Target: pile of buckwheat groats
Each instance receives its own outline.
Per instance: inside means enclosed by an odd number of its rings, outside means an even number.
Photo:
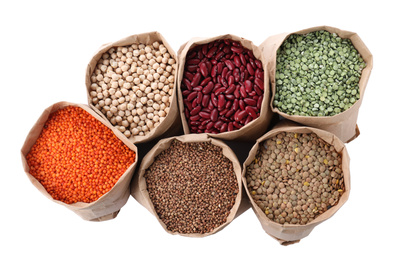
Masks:
[[[312,221],[319,215],[338,203],[340,197],[344,191],[344,180],[341,165],[341,158],[333,146],[325,142],[314,133],[305,134],[282,132],[260,144],[255,159],[247,168],[246,177],[249,192],[255,202],[271,220],[281,224],[287,223],[292,224],[306,224]]]
[[[162,151],[151,165],[145,172],[144,177],[146,178],[147,190],[151,200],[159,217],[166,226],[169,231],[183,233],[198,233],[202,234],[207,233],[226,222],[228,216],[235,202],[238,191],[238,185],[237,180],[232,163],[228,158],[224,156],[221,148],[208,142],[183,143],[174,139],[168,149]]]

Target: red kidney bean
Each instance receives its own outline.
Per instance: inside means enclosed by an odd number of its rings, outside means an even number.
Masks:
[[[234,100],[235,98],[235,96],[231,94],[226,94],[224,95],[227,100]]]
[[[210,98],[209,101],[209,103],[207,107],[207,108],[211,110],[215,108],[215,107],[212,102]]]
[[[226,132],[228,127],[228,125],[229,124],[225,123],[221,126],[220,130],[221,134],[223,132]]]
[[[227,126],[227,131],[229,132],[234,130],[234,127],[232,122],[229,122]]]
[[[182,82],[186,87],[188,90],[192,90],[191,82],[186,78],[184,78]]]
[[[198,114],[192,116],[190,116],[190,120],[193,121],[200,121],[198,120],[202,117]]]
[[[225,46],[223,49],[224,53],[227,54],[231,53],[231,47],[229,46]]]
[[[202,86],[199,86],[195,87],[191,90],[194,91],[198,92],[202,91],[203,87]]]
[[[218,89],[224,86],[221,85],[221,83],[216,83],[214,86],[213,90],[211,91],[214,92]]]
[[[218,68],[218,64],[220,63],[218,63],[212,67],[211,74],[212,78],[215,78],[216,74],[217,76]]]
[[[198,104],[201,104],[202,102],[203,96],[202,92],[198,92],[196,99]]]
[[[188,96],[191,92],[191,91],[187,89],[188,90],[183,90],[182,93],[183,96]]]
[[[190,113],[187,107],[184,109],[185,118],[186,117],[188,120],[190,117]]]
[[[215,58],[218,62],[225,54],[225,47],[224,50],[219,52],[215,55]]]
[[[221,87],[217,89],[214,91],[214,93],[216,96],[220,94],[221,93],[223,93],[226,89],[226,87]]]
[[[254,119],[258,118],[257,117],[257,115],[253,108],[250,106],[246,106],[245,111]]]
[[[233,59],[236,67],[240,67],[241,65],[241,61],[239,55],[235,55]]]
[[[230,76],[227,76],[228,86],[232,85],[233,83],[234,85],[235,80],[233,76],[232,75],[228,75]],[[232,71],[228,72],[231,73],[231,72]]]
[[[258,96],[255,97],[257,97],[261,96],[263,93],[261,89],[255,84],[253,88],[254,88],[254,90]]]
[[[203,87],[206,86],[210,81],[211,83],[212,78],[210,77],[205,78],[204,80],[202,80],[200,85]]]
[[[248,95],[246,91],[244,86],[241,86],[240,89],[240,95],[244,98],[246,98]]]
[[[248,72],[250,75],[254,75],[255,73],[255,71],[250,63],[247,63],[246,67],[248,71]]]
[[[208,50],[208,45],[204,44],[206,45],[202,45],[201,51],[203,55],[206,55]]]
[[[256,71],[257,67],[255,61],[255,59],[251,58],[250,57],[249,62],[254,70]]]
[[[211,113],[210,114],[210,118],[213,122],[217,121],[218,117],[218,111],[217,109],[213,109]]]
[[[219,129],[220,129],[223,124],[223,122],[219,120],[220,121],[215,122],[214,127],[214,128]]]
[[[238,82],[240,81],[240,75],[239,70],[240,69],[236,68],[233,70],[233,75],[235,80],[233,81]]]
[[[245,110],[243,110],[237,113],[235,113],[235,117],[236,121],[241,121],[246,118],[248,114],[247,113]]]
[[[218,107],[218,100],[213,92],[212,94],[211,92],[211,100],[212,104],[216,107]]]
[[[236,99],[240,98],[240,86],[238,85],[235,90],[234,93],[234,95]]]
[[[201,105],[202,103],[202,106],[206,108],[207,107],[208,107],[210,99],[210,95],[203,95]]]
[[[210,117],[210,113],[205,112],[201,111],[200,113],[199,111],[199,116],[203,118],[209,119]]]
[[[206,56],[209,58],[212,58],[213,56],[216,52],[218,48],[215,46],[213,46],[208,52]]]
[[[221,77],[224,78],[226,78],[227,72],[228,74],[229,68],[228,67],[224,67],[221,73]]]
[[[206,125],[206,129],[209,130],[213,128],[214,124],[214,122],[212,121],[210,122]]]
[[[242,128],[243,126],[237,122],[235,121],[233,122],[232,122],[234,127],[238,129]]]
[[[230,70],[232,71],[235,67],[235,66],[231,60],[227,60],[226,59],[225,64],[229,69]]]
[[[239,54],[243,52],[245,50],[241,47],[237,47],[233,46],[231,47],[231,51],[232,51]]]
[[[194,76],[194,77],[191,83],[191,87],[193,87],[193,88],[199,85],[199,83],[201,79],[201,75],[200,73],[196,73]]]
[[[244,102],[247,106],[255,106],[257,105],[257,101],[252,98],[246,98],[245,97]]]
[[[186,106],[189,111],[191,111],[193,107],[192,106],[192,102],[190,102],[185,99],[184,98],[183,102],[185,106]]]
[[[245,105],[244,101],[240,99],[238,103],[239,103],[239,107],[242,111],[243,110],[245,109]]]
[[[229,95],[227,94],[232,94],[235,90],[236,89],[236,85],[234,84],[227,84],[230,86],[224,91],[224,95],[225,94]]]
[[[232,105],[233,102],[231,100],[227,100],[229,101],[226,101],[225,108],[229,109]]]
[[[190,125],[193,126],[197,126],[198,127],[201,123],[202,122],[196,121],[190,121]]]
[[[202,62],[199,64],[200,73],[206,78],[207,77],[209,73],[206,63]]]
[[[260,109],[261,109],[261,107],[263,99],[263,95],[262,95],[258,98],[257,103],[257,108]]]
[[[212,110],[211,110],[207,108],[202,108],[201,111],[209,113],[211,113]]]
[[[227,118],[231,118],[231,117],[235,112],[235,110],[231,109],[225,114],[226,119]]]
[[[225,106],[226,102],[225,96],[222,94],[221,93],[218,97],[218,107],[221,108]]]
[[[190,116],[197,115],[201,110],[201,105],[200,107],[199,105],[195,107],[191,110],[190,111]]]
[[[229,112],[229,109],[225,108],[224,107],[221,111],[220,109],[219,115],[222,116],[223,116]],[[224,122],[224,117],[223,120]]]
[[[188,100],[186,101],[191,101],[195,99],[197,97],[198,93],[199,92],[193,91],[195,92],[192,92],[188,95],[186,99]]]
[[[239,100],[238,99],[234,99],[233,104],[231,108],[232,110],[237,111],[239,107]]]
[[[192,59],[188,59],[186,62],[187,65],[195,65],[200,63],[202,61],[200,59],[194,58]]]
[[[255,59],[254,61],[258,69],[263,69],[262,64],[263,63],[259,60]]]
[[[186,71],[184,73],[184,78],[186,78],[191,82],[193,80],[194,74],[190,73],[192,72]]]
[[[221,77],[220,79],[220,83],[225,87],[227,88],[228,86],[228,84],[224,77]]]
[[[207,94],[211,93],[214,87],[213,81],[212,83],[211,81],[203,88],[202,93],[206,95]]]
[[[246,125],[252,121],[253,119],[250,115],[245,119],[244,124],[245,125]]]
[[[198,65],[189,65],[185,66],[187,70],[188,71],[192,73],[195,73],[197,71]]]
[[[197,106],[198,104],[196,99],[195,98],[192,102],[192,106],[193,108]]]
[[[258,78],[255,78],[254,83],[259,86],[260,89],[263,90],[264,90],[264,84],[262,80]]]
[[[246,66],[247,63],[245,58],[243,54],[241,53],[240,52],[239,57],[243,66]]]
[[[246,80],[244,83],[245,88],[247,92],[251,92],[253,89],[253,85],[251,81],[250,80]]]

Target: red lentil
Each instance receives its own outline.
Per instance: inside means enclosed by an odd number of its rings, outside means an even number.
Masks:
[[[92,203],[110,190],[122,175],[135,160],[135,152],[131,150],[108,128],[82,108],[73,106],[67,106],[51,114],[45,124],[39,137],[26,157],[31,175],[37,179],[54,199],[69,204],[80,202]]]

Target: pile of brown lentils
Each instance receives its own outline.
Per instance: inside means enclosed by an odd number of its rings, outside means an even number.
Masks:
[[[306,224],[312,221],[319,215],[338,203],[340,197],[344,191],[344,182],[340,156],[332,145],[328,144],[314,133],[305,134],[282,132],[260,144],[255,159],[247,168],[246,177],[248,189],[254,201],[263,211],[269,219],[281,224],[287,223],[292,224]]]
[[[182,233],[186,234],[191,233],[207,233],[226,222],[231,209],[234,205],[238,191],[238,184],[231,161],[223,155],[221,148],[208,142],[190,143],[183,143],[177,140],[173,140],[170,147],[162,152],[157,156],[152,164],[146,171],[144,175],[146,179],[147,189],[151,200],[159,217],[166,226],[169,231]]]

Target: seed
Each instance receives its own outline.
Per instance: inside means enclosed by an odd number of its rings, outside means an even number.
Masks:
[[[302,225],[307,224],[329,208],[337,204],[340,196],[344,190],[341,166],[341,158],[339,154],[335,152],[333,147],[326,143],[314,133],[304,134],[282,132],[274,137],[264,141],[259,146],[254,165],[259,167],[247,166],[246,178],[255,180],[254,184],[247,187],[251,192],[257,181],[259,183],[265,183],[264,187],[268,187],[265,191],[266,196],[253,197],[254,202],[265,212],[266,208],[262,205],[271,205],[270,209],[275,211],[280,214],[274,214],[273,221],[280,223],[298,224]],[[302,156],[296,155],[296,144],[298,144],[299,154],[306,152],[309,154],[309,164],[304,153]],[[282,153],[284,160],[272,159],[273,155]],[[328,161],[337,161],[339,165],[330,165]],[[274,203],[279,199],[281,199],[281,203]],[[332,186],[327,184],[331,181]],[[301,173],[301,168],[305,171]],[[267,216],[272,212],[268,212]]]
[[[173,140],[170,147],[160,153],[146,170],[144,175],[150,199],[154,206],[156,213],[166,226],[169,231],[183,233],[198,233],[202,234],[210,232],[215,228],[226,222],[231,209],[234,205],[238,190],[238,184],[231,161],[224,156],[221,148],[208,142],[188,143],[183,143],[177,140]],[[256,195],[256,191],[251,191],[252,195]]]
[[[90,114],[81,108],[72,106],[68,106],[51,113],[35,143],[26,157],[30,170],[30,174],[37,179],[54,199],[69,204],[80,202],[92,203],[110,190],[127,169],[135,160],[135,152],[131,150],[115,136],[113,132]]]

